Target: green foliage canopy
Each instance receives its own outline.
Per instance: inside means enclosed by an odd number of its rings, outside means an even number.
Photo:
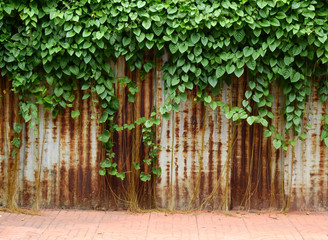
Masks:
[[[274,116],[270,109],[274,98],[270,92],[272,84],[279,84],[286,98],[283,110],[286,121],[286,131],[291,130],[299,139],[304,139],[306,128],[302,127],[302,118],[305,112],[305,104],[314,86],[318,86],[318,93],[322,102],[326,102],[328,95],[328,84],[325,77],[327,69],[328,53],[328,4],[326,0],[204,0],[176,0],[172,1],[150,0],[112,0],[50,1],[0,1],[0,67],[2,76],[8,75],[14,92],[19,94],[20,102],[20,113],[24,120],[32,125],[38,122],[36,104],[42,104],[56,115],[62,108],[71,107],[75,97],[73,92],[79,85],[85,93],[83,100],[95,93],[101,101],[103,112],[99,122],[106,124],[107,129],[98,137],[108,148],[108,156],[113,157],[111,150],[111,132],[119,128],[113,122],[113,116],[120,107],[112,85],[116,83],[109,61],[124,56],[132,72],[138,68],[147,73],[154,67],[154,62],[144,62],[144,52],[151,50],[160,58],[166,51],[170,57],[163,67],[164,74],[163,79],[167,96],[166,102],[160,109],[162,116],[167,119],[171,110],[178,111],[180,101],[187,98],[186,91],[196,88],[198,92],[195,101],[201,101],[215,109],[220,106],[225,112],[227,117],[238,123],[241,119],[246,119],[249,124],[259,123],[268,128],[264,132],[266,137],[274,136],[273,144],[277,149],[282,146],[286,149],[288,144],[295,144],[294,140],[286,142],[269,122]],[[248,86],[242,106],[229,108],[225,103],[213,100],[225,83],[229,84],[232,76],[239,77],[247,72],[249,76]],[[123,78],[130,91],[129,100],[134,101],[134,94],[137,90],[135,83]],[[328,117],[323,117],[325,122],[321,138],[328,144]],[[108,160],[102,165],[113,167],[113,163]],[[72,117],[78,117],[80,112],[72,111]],[[144,118],[141,124],[148,123]],[[154,117],[151,121],[158,123]],[[15,145],[20,146],[16,140]]]

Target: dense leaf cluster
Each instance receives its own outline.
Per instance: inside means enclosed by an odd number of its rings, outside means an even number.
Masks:
[[[117,83],[109,63],[124,55],[131,71],[139,69],[147,73],[154,67],[154,62],[144,62],[144,52],[151,50],[160,58],[166,51],[170,57],[163,67],[167,98],[165,103],[160,109],[162,116],[166,118],[171,110],[178,111],[180,101],[187,98],[186,91],[196,88],[198,92],[195,101],[202,101],[213,108],[222,107],[227,117],[238,123],[242,119],[246,119],[249,124],[259,123],[266,127],[265,136],[274,136],[274,146],[287,148],[288,143],[295,144],[294,140],[286,142],[270,123],[274,116],[270,110],[273,100],[270,92],[272,84],[278,84],[286,97],[285,104],[282,109],[286,119],[286,131],[290,130],[303,140],[306,129],[302,123],[306,102],[314,86],[318,86],[321,101],[326,101],[328,94],[327,82],[324,77],[328,60],[328,3],[324,0],[204,0],[175,0],[171,1],[151,0],[114,0],[110,1],[96,0],[44,1],[40,0],[22,1],[0,1],[0,67],[2,76],[7,74],[12,82],[13,91],[20,94],[20,112],[24,120],[32,125],[38,121],[36,104],[44,104],[46,108],[53,110],[54,116],[63,108],[72,106],[75,97],[73,91],[80,87],[84,92],[83,100],[94,94],[100,98],[103,114],[98,122],[107,123],[107,130],[98,137],[107,146],[109,158],[113,156],[110,150],[112,144],[110,131],[118,128],[112,122],[114,114],[120,107],[112,85]],[[248,88],[241,106],[231,108],[215,98],[225,84],[230,84],[232,76],[240,77],[247,72],[249,77]],[[136,85],[125,79],[130,91],[129,100],[133,102]],[[328,127],[325,125],[322,138],[328,145]],[[77,117],[80,113],[74,110],[71,117]],[[113,163],[109,160],[106,166]]]

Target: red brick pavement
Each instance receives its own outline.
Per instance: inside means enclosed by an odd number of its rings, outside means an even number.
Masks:
[[[312,212],[308,215],[304,213],[295,213],[281,214],[272,212],[262,213],[231,212],[228,214],[220,212],[198,212],[186,214],[174,213],[176,214],[154,212],[137,214],[121,212],[88,211],[76,210],[42,210],[42,216],[35,216],[0,212],[0,240],[26,240],[30,239],[47,240],[59,240],[63,239],[72,240],[89,240],[93,239],[124,240],[234,240],[328,240],[328,212]]]

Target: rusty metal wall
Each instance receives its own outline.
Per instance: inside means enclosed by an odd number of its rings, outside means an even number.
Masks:
[[[136,162],[142,163],[147,154],[147,148],[143,146],[141,128],[137,127],[133,130],[125,130],[114,134],[116,160],[119,171],[127,172],[125,181],[110,176],[102,177],[98,175],[99,164],[105,157],[101,143],[97,140],[97,136],[101,131],[101,127],[91,115],[98,117],[101,113],[101,107],[91,99],[82,100],[83,93],[77,90],[73,108],[81,111],[81,116],[75,119],[71,119],[69,108],[56,118],[52,119],[51,113],[39,107],[40,122],[37,134],[26,125],[22,133],[22,145],[18,158],[15,199],[20,206],[32,207],[39,203],[39,207],[90,208],[100,209],[105,208],[120,209],[137,202],[144,208],[159,207],[173,209],[184,209],[202,207],[208,209],[245,209],[280,208],[288,206],[292,209],[328,209],[328,151],[320,140],[321,123],[320,118],[327,110],[327,105],[321,104],[314,91],[307,107],[312,113],[306,119],[313,127],[307,134],[307,139],[287,151],[275,150],[270,139],[264,137],[262,127],[256,125],[250,126],[243,122],[237,126],[225,118],[220,110],[213,111],[210,107],[193,101],[196,91],[188,92],[188,100],[181,103],[179,112],[172,113],[168,121],[162,119],[162,123],[156,130],[157,143],[162,146],[159,151],[159,164],[162,169],[162,175],[157,181],[141,182],[137,176],[140,171],[135,171],[131,163]],[[167,57],[156,59],[157,67],[143,79],[140,72],[130,72],[122,57],[113,67],[117,79],[127,76],[137,83],[139,90],[134,104],[127,101],[127,88],[116,84],[116,91],[121,107],[116,116],[116,121],[119,125],[130,123],[143,116],[148,118],[153,107],[158,108],[165,100],[161,68]],[[15,161],[10,157],[11,151],[10,141],[13,137],[10,131],[17,116],[18,98],[9,91],[10,85],[6,79],[0,79],[0,92],[4,97],[0,98],[0,205],[5,206],[13,181],[12,177]],[[247,85],[247,75],[233,80],[231,86],[225,86],[219,99],[231,105],[241,105]],[[274,96],[273,111],[276,116],[273,123],[282,132],[284,120],[280,113],[284,98],[277,86],[271,89]],[[153,60],[153,54],[145,55],[146,60]],[[150,168],[142,164],[142,171],[148,172]]]
[[[17,202],[23,206],[32,206],[39,197],[40,206],[47,207],[59,206],[74,207],[93,207],[99,205],[99,190],[100,178],[97,173],[97,167],[100,156],[101,146],[97,140],[97,136],[100,131],[97,121],[90,119],[91,114],[97,114],[97,106],[93,109],[93,104],[90,99],[82,101],[82,96],[81,92],[76,92],[76,100],[73,108],[78,109],[83,113],[80,118],[72,119],[70,116],[70,110],[66,110],[54,120],[51,113],[40,107],[39,112],[40,124],[36,126],[37,134],[34,133],[35,128],[30,129],[28,125],[24,125],[21,149],[19,156],[19,167],[17,183]],[[8,172],[12,171],[9,166],[13,164],[13,160],[10,156],[10,146],[9,142],[12,138],[9,133],[14,129],[5,126],[14,123],[12,115],[17,113],[18,101],[9,90],[8,81],[1,79],[1,91],[6,90],[5,98],[0,99],[1,103],[1,107],[4,111],[1,114],[1,131],[0,142],[2,151],[0,156],[1,166],[1,176],[5,176],[0,185],[1,192],[0,203],[5,204],[6,196],[8,193],[8,183],[10,176]],[[6,171],[8,175],[4,174]]]

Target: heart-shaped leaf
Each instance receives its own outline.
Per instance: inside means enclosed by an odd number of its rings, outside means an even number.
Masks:
[[[105,89],[104,85],[97,85],[96,87],[96,91],[98,95],[102,94],[105,90]]]
[[[142,22],[142,26],[147,30],[151,27],[151,21],[148,19]]]
[[[241,77],[244,71],[244,68],[236,68],[234,71],[235,74],[239,79],[240,75]]]
[[[71,112],[71,116],[73,119],[79,116],[80,116],[80,111],[79,110],[75,110]]]
[[[82,26],[78,25],[75,25],[73,29],[77,34],[80,33],[81,29],[82,31]]]
[[[252,92],[247,90],[245,93],[246,100],[247,99],[248,99],[252,96]]]
[[[243,48],[243,53],[245,57],[248,57],[252,55],[254,51],[255,50],[251,47],[246,46],[246,47]]]
[[[169,44],[169,49],[172,54],[176,53],[178,50],[179,49],[177,45],[172,43]]]
[[[146,2],[144,1],[138,1],[137,3],[137,7],[140,8],[144,7],[146,4]]]
[[[106,143],[109,141],[110,136],[110,132],[107,130],[105,130],[104,133],[100,134],[98,137],[98,138],[101,142]]]
[[[279,149],[281,146],[281,141],[276,139],[274,139],[273,142],[273,146],[277,149]]]
[[[226,67],[226,72],[229,74],[233,73],[236,68],[234,64],[227,64]]]
[[[191,41],[194,45],[195,44],[200,40],[200,34],[198,33],[192,33],[191,36]]]
[[[137,41],[140,43],[144,40],[146,35],[144,34],[146,33],[141,32],[139,36],[136,36]]]
[[[216,77],[219,78],[224,75],[225,71],[225,68],[223,66],[219,66],[216,70]]]
[[[212,76],[208,78],[208,81],[211,86],[214,87],[217,85],[218,81],[215,77]]]
[[[15,133],[19,134],[22,130],[23,126],[22,128],[22,124],[18,123],[15,123],[14,125],[14,129]]]
[[[61,88],[56,88],[55,87],[54,92],[57,97],[60,97],[63,93],[63,89]]]
[[[146,174],[143,172],[141,172],[140,175],[140,180],[145,182],[150,180],[151,179],[151,175],[150,174]]]
[[[181,43],[183,44],[179,44],[179,51],[182,53],[186,52],[188,50],[188,46],[187,43]]]

